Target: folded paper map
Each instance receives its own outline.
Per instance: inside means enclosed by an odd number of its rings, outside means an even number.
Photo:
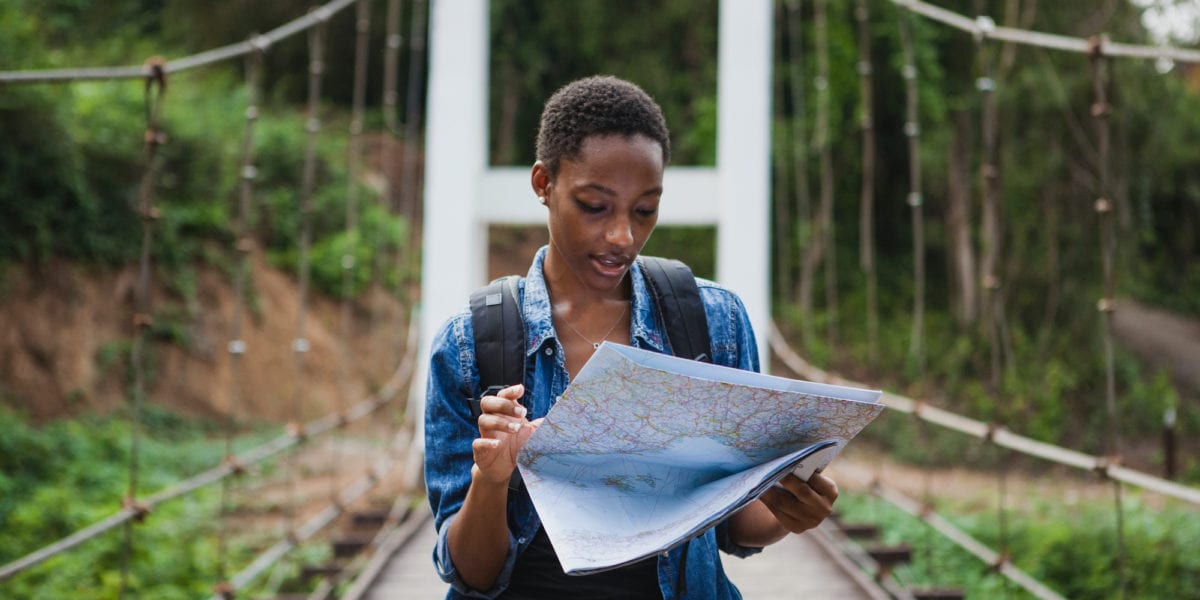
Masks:
[[[793,380],[683,359],[605,342],[572,381],[518,456],[518,467],[561,564],[567,574],[587,574],[619,567],[677,546],[726,519],[794,469],[803,478],[828,464],[846,444],[883,410],[879,392]]]

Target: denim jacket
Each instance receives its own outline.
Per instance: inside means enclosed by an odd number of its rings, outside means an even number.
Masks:
[[[463,503],[470,483],[473,462],[472,443],[479,433],[471,418],[468,399],[481,393],[470,313],[466,308],[447,321],[433,340],[427,390],[425,424],[426,447],[425,472],[427,492],[438,536],[433,558],[438,575],[451,586],[446,599],[498,597],[508,586],[516,559],[531,542],[541,523],[526,489],[510,493],[507,511],[510,532],[508,556],[492,590],[472,590],[461,579],[452,563],[447,544],[449,527]],[[550,301],[542,270],[546,250],[544,246],[537,254],[519,290],[526,329],[524,399],[530,420],[545,416],[569,382],[562,349],[553,326]],[[658,561],[659,586],[665,600],[681,599],[679,571],[685,565],[686,598],[730,600],[742,597],[723,572],[717,548],[741,558],[760,551],[732,543],[724,522],[683,545],[661,555]],[[759,361],[754,334],[740,298],[713,282],[697,279],[706,314],[714,363],[757,372]],[[633,346],[663,353],[670,352],[661,318],[641,269],[635,262],[630,271],[632,290],[630,339]]]

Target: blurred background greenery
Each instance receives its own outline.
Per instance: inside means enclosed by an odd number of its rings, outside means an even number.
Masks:
[[[874,235],[880,292],[878,349],[870,347],[865,279],[858,265],[861,106],[854,1],[829,1],[829,118],[836,222],[838,312],[823,304],[825,279],[815,281],[812,330],[838,326],[837,342],[822,334],[803,338],[803,353],[818,365],[1052,442],[1095,454],[1106,451],[1101,323],[1094,306],[1102,294],[1099,224],[1092,205],[1100,191],[1089,66],[1086,56],[1022,47],[1007,50],[923,19],[912,19],[919,87],[928,261],[925,362],[915,363],[908,351],[914,290],[899,22],[905,15],[890,2],[870,1],[878,154]],[[638,82],[661,104],[671,127],[675,165],[711,165],[715,162],[717,0],[495,0],[491,2],[490,161],[498,165],[529,165],[542,102],[554,89],[579,76],[606,72]],[[0,87],[0,293],[7,273],[64,259],[102,272],[135,262],[140,242],[135,204],[141,170],[144,106],[138,81]],[[1110,191],[1117,210],[1117,296],[1195,319],[1200,308],[1200,67],[1119,59],[1111,61],[1112,147]],[[194,297],[201,266],[231,272],[245,90],[241,62],[234,61],[171,78],[166,105],[159,221],[153,245],[155,277],[176,300]],[[286,0],[111,0],[9,0],[0,4],[0,70],[137,64],[150,55],[176,57],[245,39],[298,16],[306,7]],[[362,266],[349,291],[357,298],[376,281],[393,290],[418,278],[405,264],[383,260],[417,233],[405,215],[390,207],[368,176],[350,183],[345,160],[353,58],[353,10],[331,20],[322,110],[328,134],[319,141],[312,253],[314,286],[324,295],[341,295],[341,256],[349,249]],[[57,517],[39,509],[59,497],[88,501],[116,494],[119,416],[94,415],[100,425],[32,424],[0,375],[0,396],[9,407],[0,421],[0,522],[2,563],[96,517],[82,507]],[[817,199],[816,33],[811,1],[804,1],[796,22],[779,2],[775,30],[774,174],[776,200],[791,208],[772,241],[776,264],[775,316],[787,332],[804,330],[796,285],[813,226],[798,200],[802,186]],[[953,194],[980,195],[981,97],[976,85],[988,59],[995,65],[1003,254],[999,265],[1009,350],[999,382],[991,382],[988,334],[979,323],[956,312],[962,282],[955,281],[948,207]],[[272,266],[294,271],[300,221],[294,208],[305,139],[302,125],[307,49],[299,36],[272,48],[265,58],[253,230]],[[1159,446],[1164,411],[1175,410],[1182,447],[1179,478],[1200,483],[1198,392],[1173,377],[1163,361],[1118,348],[1116,382],[1129,463],[1159,473],[1166,459]],[[937,3],[953,10],[1005,17],[1015,10],[1021,27],[1081,37],[1104,33],[1121,42],[1148,43],[1139,5],[1122,0],[1095,3],[977,0]],[[1197,589],[1199,532],[1184,528],[1159,535],[1161,520],[1181,517],[1139,505],[1129,509],[1147,524],[1130,543],[1129,556],[1177,556],[1178,571],[1134,581],[1143,597],[1184,597]],[[1102,569],[1072,569],[1056,557],[1079,540],[1054,527],[1030,528],[1025,568],[1071,596],[1101,597],[1114,592]],[[957,436],[936,435],[923,444],[909,422],[889,416],[868,433],[891,457],[928,465],[995,464]],[[701,275],[712,276],[714,231],[703,228],[670,228],[657,233],[646,252],[685,258]],[[78,573],[92,583],[53,583],[39,575],[0,590],[17,597],[111,588],[115,556],[89,553]],[[211,455],[178,447],[192,462],[173,458],[169,443],[150,461],[169,465],[165,479],[195,471]],[[187,573],[174,573],[142,591],[159,598],[204,588]],[[364,200],[359,236],[344,233],[345,190],[357,185]],[[372,0],[371,73],[382,63],[384,0]],[[380,77],[369,80],[367,131],[382,130]],[[1095,553],[1077,553],[1072,561],[1110,561],[1103,534],[1095,534]],[[212,431],[191,422],[184,438],[202,445]],[[1088,512],[1055,516],[1087,530]],[[113,349],[103,363],[116,370],[129,350]],[[399,79],[404,86],[409,47],[402,43]]]

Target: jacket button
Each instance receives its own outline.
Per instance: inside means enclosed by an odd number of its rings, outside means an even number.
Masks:
[[[554,353],[554,349],[550,347],[547,347],[544,352],[546,356],[552,356]]]

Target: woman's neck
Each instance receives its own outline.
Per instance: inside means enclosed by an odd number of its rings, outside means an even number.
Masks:
[[[623,306],[632,299],[631,275],[627,272],[619,284],[608,290],[596,290],[588,288],[577,274],[572,271],[566,260],[558,256],[555,248],[551,246],[545,257],[543,264],[543,277],[552,303],[557,308],[563,304],[573,312],[582,309],[588,312],[594,309],[603,310],[614,305]]]

